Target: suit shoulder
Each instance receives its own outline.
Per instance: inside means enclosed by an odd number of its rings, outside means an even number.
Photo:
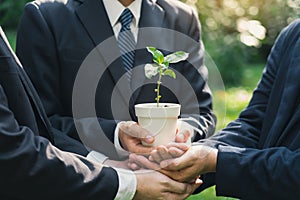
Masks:
[[[27,4],[32,4],[37,6],[50,5],[48,6],[54,5],[65,4],[69,1],[67,0],[36,0],[31,2],[30,2]]]
[[[167,11],[172,12],[174,12],[176,14],[181,14],[194,15],[195,11],[196,10],[192,7],[178,0],[157,0],[157,3]]]
[[[58,7],[64,7],[66,4],[67,0],[35,0],[37,1],[33,1],[26,4],[25,8],[25,12],[29,12],[34,10],[37,9],[37,10],[52,9]]]
[[[39,9],[53,9],[66,8],[73,9],[77,7],[78,5],[82,4],[82,0],[36,0],[31,2],[30,2],[26,4],[25,8],[33,6]]]
[[[43,16],[44,15],[54,16],[59,13],[64,13],[73,12],[77,6],[81,4],[80,0],[36,0],[28,3],[27,3],[24,9],[25,12],[28,13],[41,12]]]
[[[286,27],[284,31],[291,36],[299,37],[300,31],[300,19],[298,19],[292,22]]]
[[[292,46],[299,45],[300,41],[300,19],[298,19],[292,22],[282,30],[278,38],[279,41],[283,41],[284,45],[290,48]]]

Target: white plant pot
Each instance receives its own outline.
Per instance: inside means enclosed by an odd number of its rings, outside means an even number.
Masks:
[[[138,116],[138,121],[139,125],[146,129],[155,137],[155,142],[151,145],[155,146],[169,144],[167,143],[175,141],[177,123],[178,117],[180,113],[180,105],[172,103],[160,103],[158,108],[156,103],[144,103],[135,105],[135,111],[137,118]],[[147,146],[148,144],[142,143]]]

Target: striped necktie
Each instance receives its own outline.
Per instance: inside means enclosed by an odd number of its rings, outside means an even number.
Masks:
[[[130,25],[133,19],[133,15],[130,10],[127,7],[122,13],[120,16],[119,20],[122,25],[118,38],[118,43],[120,50],[125,70],[128,72],[128,77],[129,81],[132,75],[131,70],[133,67],[135,54],[134,49],[135,51],[135,40],[132,32],[130,28]]]

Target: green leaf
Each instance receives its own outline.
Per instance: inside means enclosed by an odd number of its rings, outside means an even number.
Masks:
[[[164,56],[161,51],[158,50],[154,47],[146,47],[149,53],[150,52],[153,56],[153,61],[159,64],[162,64],[164,61]]]
[[[149,79],[150,79],[158,74],[159,70],[158,66],[155,64],[146,64],[144,68],[145,72],[145,76]]]
[[[163,75],[167,75],[175,79],[176,79],[176,75],[174,71],[170,69],[168,69],[164,71]]]
[[[183,51],[178,51],[176,52],[175,52],[166,56],[164,60],[165,63],[176,63],[187,59],[189,55],[190,54]]]

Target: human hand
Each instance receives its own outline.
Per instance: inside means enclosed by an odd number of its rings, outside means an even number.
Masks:
[[[135,153],[143,155],[149,155],[150,153],[154,148],[155,147],[147,146],[143,146],[142,142],[146,143],[150,145],[154,142],[155,138],[145,129],[138,125],[137,123],[132,121],[127,121],[129,122],[122,122],[119,127],[119,139],[122,145],[125,150],[130,152],[131,153]],[[184,129],[180,129],[176,135],[175,142],[180,143],[185,143],[189,141],[190,139],[190,134],[191,136],[190,130]]]
[[[135,122],[131,121],[127,121],[129,122],[122,122],[119,127],[119,138],[120,142],[125,150],[131,152],[131,153],[135,153],[143,155],[149,155],[150,153],[154,148],[150,146],[143,146],[142,141],[146,143],[151,145],[154,141],[155,140],[148,131],[140,126]]]
[[[202,181],[198,178],[197,182],[191,183],[183,183],[177,182],[162,174],[158,172],[150,170],[140,170],[135,172],[137,179],[137,189],[134,198],[136,200],[141,199],[145,200],[149,199],[153,200],[154,199],[170,199],[174,200],[181,199],[185,199],[194,192],[194,190],[202,184]]]
[[[129,155],[128,167],[132,170],[147,169],[158,170],[161,168],[159,164],[161,161],[169,159],[178,157],[182,155],[187,151],[189,147],[187,144],[183,143],[171,143],[165,146],[161,145],[157,147],[153,150],[148,158],[142,155],[132,154]]]
[[[149,157],[149,160],[154,162],[159,163],[164,160],[166,160],[179,157],[183,155],[189,148],[189,145],[188,145],[184,143],[171,143],[165,146],[162,145],[157,147],[157,148],[152,151]]]
[[[159,171],[170,177],[175,180],[182,182],[189,182],[197,178],[201,174],[211,172],[215,172],[216,170],[217,156],[218,150],[210,147],[198,144],[200,145],[191,146],[182,156],[177,158],[173,158],[160,161],[160,169]]]
[[[161,145],[157,147],[151,153],[149,157],[149,159],[146,157],[142,155],[132,154],[129,155],[128,167],[132,170],[146,169],[159,170],[160,168],[159,164],[161,161],[169,159],[178,157],[182,155],[188,150],[189,146],[184,143],[171,143],[165,146]]]
[[[129,156],[129,160],[128,164],[129,168],[135,170],[140,168],[151,169],[159,171],[175,180],[182,182],[192,182],[199,177],[199,175],[204,173],[211,172],[215,172],[217,159],[217,149],[201,145],[192,146],[186,151],[187,146],[184,147],[182,144],[174,143],[165,148],[158,148],[151,153],[150,159],[140,155],[132,154]],[[170,148],[174,148],[176,153],[170,153]],[[167,158],[165,160],[162,158]]]
[[[191,137],[192,137],[194,132],[193,127],[182,119],[178,119],[177,124],[177,131],[176,138],[175,142],[181,143],[185,143],[189,145],[191,144]]]
[[[176,137],[175,138],[175,142],[178,143],[183,143],[190,144],[191,142],[191,130],[185,129],[177,129]]]

